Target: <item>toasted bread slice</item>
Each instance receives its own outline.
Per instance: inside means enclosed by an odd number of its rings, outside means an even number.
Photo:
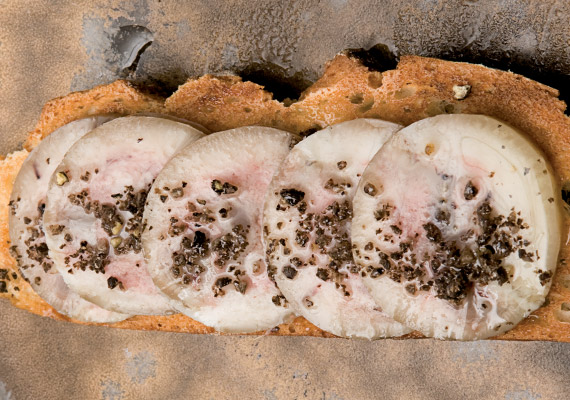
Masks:
[[[513,73],[490,69],[483,66],[412,56],[403,56],[396,69],[383,72],[371,71],[357,60],[340,54],[327,65],[324,75],[303,93],[299,101],[289,105],[277,101],[259,85],[233,76],[216,77],[209,75],[188,81],[163,103],[160,98],[143,94],[126,82],[120,81],[85,92],[75,93],[49,102],[44,109],[35,130],[31,132],[25,145],[28,150],[58,127],[87,115],[114,112],[123,113],[158,112],[193,121],[213,131],[248,125],[263,125],[299,133],[308,132],[336,123],[362,117],[382,119],[406,125],[429,116],[445,113],[484,114],[498,118],[525,132],[545,152],[557,174],[561,188],[570,183],[570,119],[563,113],[567,105],[558,99],[559,91]],[[563,243],[556,274],[546,304],[513,329],[496,339],[570,341],[570,268],[565,261],[570,255],[570,246]],[[41,315],[66,320],[41,300],[21,278],[11,276],[17,267],[8,250],[7,203],[13,180],[27,152],[21,151],[10,155],[0,163],[0,205],[0,259],[7,272],[3,273],[8,292],[1,295],[10,298],[15,305]],[[214,333],[212,329],[181,315],[155,317],[139,316],[111,325],[120,328],[198,333]],[[268,333],[282,335],[304,335],[332,337],[298,316],[292,323],[279,326]],[[570,218],[565,212],[563,224],[566,231],[570,226]],[[421,337],[418,333],[405,337]]]

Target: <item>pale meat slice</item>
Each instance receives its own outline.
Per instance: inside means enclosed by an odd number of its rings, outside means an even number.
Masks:
[[[374,119],[358,119],[329,127],[316,133],[297,144],[284,161],[269,187],[264,212],[265,241],[270,265],[270,273],[285,297],[296,311],[318,327],[339,336],[373,339],[383,337],[399,336],[410,331],[390,318],[377,307],[363,283],[351,252],[350,230],[352,215],[352,200],[361,175],[370,160],[388,139],[402,127],[396,124]]]
[[[193,318],[220,331],[242,333],[269,329],[283,322],[291,313],[278,289],[268,277],[262,238],[261,223],[264,195],[273,175],[289,151],[292,140],[291,134],[271,128],[259,127],[245,127],[213,134],[189,146],[165,166],[155,181],[149,195],[144,217],[143,245],[152,277],[159,288],[178,302],[181,311]]]
[[[29,155],[22,165],[14,183],[11,196],[9,221],[11,245],[11,252],[18,263],[21,274],[30,284],[37,294],[41,297],[59,313],[74,319],[86,322],[116,322],[125,319],[127,315],[106,310],[84,299],[69,289],[48,254],[43,227],[43,215],[50,177],[70,147],[81,137],[98,126],[111,120],[112,116],[99,116],[74,121],[56,130],[43,140]]]
[[[384,145],[367,167],[355,195],[352,237],[355,257],[366,275],[364,281],[378,305],[393,318],[428,336],[463,340],[480,339],[501,334],[515,326],[521,320],[544,303],[556,265],[561,237],[560,200],[552,171],[543,154],[520,132],[493,118],[476,115],[444,115],[423,120],[406,127]]]
[[[51,178],[44,217],[47,245],[58,270],[70,288],[86,299],[104,308],[118,312],[137,314],[162,314],[174,312],[170,302],[154,285],[146,267],[141,245],[142,217],[147,193],[153,181],[167,161],[184,147],[203,136],[201,132],[185,124],[164,119],[151,117],[126,117],[113,120],[87,134],[72,146]]]

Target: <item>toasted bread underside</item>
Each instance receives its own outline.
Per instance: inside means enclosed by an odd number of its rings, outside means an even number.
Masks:
[[[197,122],[213,132],[248,125],[263,125],[298,133],[310,132],[336,123],[357,118],[378,118],[406,125],[421,119],[443,113],[485,114],[500,119],[525,132],[545,152],[557,174],[561,188],[570,183],[570,120],[564,113],[566,105],[558,99],[558,91],[513,73],[495,70],[478,65],[451,62],[414,56],[403,57],[395,70],[381,72],[369,70],[357,60],[340,54],[327,65],[324,75],[303,93],[300,100],[288,106],[276,100],[260,86],[252,82],[243,82],[236,76],[217,77],[209,75],[189,80],[166,100],[142,92],[123,80],[53,100],[46,104],[36,127],[29,135],[24,147],[29,151],[43,138],[59,127],[85,116],[108,113],[130,114],[137,113],[161,113]],[[496,339],[570,341],[570,268],[564,261],[570,257],[570,247],[564,240],[552,286],[545,304],[513,329]],[[8,217],[8,203],[12,185],[19,169],[28,152],[23,150],[11,154],[0,162],[0,259],[7,291],[0,296],[10,298],[13,304],[34,313],[62,320],[68,320],[45,303],[18,274],[16,262],[9,256]],[[132,329],[172,331],[194,333],[212,333],[216,331],[179,314],[171,316],[137,316],[109,326]],[[327,337],[334,336],[317,328],[301,317],[282,325],[265,333],[275,335],[305,335]],[[472,87],[469,94],[461,100],[454,98],[455,85]],[[570,227],[570,216],[565,212],[563,218],[564,232]],[[422,336],[414,332],[405,338]]]

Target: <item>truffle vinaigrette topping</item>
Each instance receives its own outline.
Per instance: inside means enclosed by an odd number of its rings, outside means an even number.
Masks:
[[[398,336],[408,332],[405,327],[383,314],[375,304],[361,280],[359,268],[353,260],[351,250],[350,229],[352,217],[352,200],[361,175],[369,161],[378,150],[402,126],[378,120],[360,119],[339,124],[316,133],[296,145],[284,161],[269,187],[264,212],[264,227],[266,250],[269,261],[269,276],[274,279],[285,297],[297,312],[322,329],[340,336],[371,338]]]
[[[59,271],[71,289],[83,297],[109,310],[137,314],[162,314],[171,312],[172,307],[166,297],[159,292],[150,278],[142,252],[141,235],[143,230],[142,217],[149,188],[156,176],[169,159],[186,145],[203,136],[199,131],[187,125],[164,119],[149,117],[125,117],[116,119],[92,131],[77,142],[65,156],[51,180],[44,217],[47,243]]]
[[[108,311],[85,300],[69,289],[54,265],[54,261],[49,256],[44,232],[43,217],[50,178],[67,151],[80,137],[112,118],[100,116],[88,118],[72,122],[53,132],[32,151],[24,162],[14,183],[10,204],[10,223],[11,253],[18,263],[22,276],[27,280],[38,295],[60,313],[69,317],[86,322],[114,322],[126,319],[128,315]],[[50,232],[57,234],[65,229],[63,225],[49,225]]]
[[[292,312],[272,280],[268,278],[262,239],[261,221],[264,198],[268,185],[277,168],[289,151],[292,140],[291,134],[271,128],[246,127],[212,134],[188,147],[166,165],[155,181],[150,191],[143,221],[145,228],[142,238],[150,272],[156,285],[165,293],[177,302],[180,311],[199,321],[220,331],[239,333],[270,329],[283,322]]]
[[[521,133],[490,117],[471,115],[445,115],[422,120],[402,130],[383,146],[366,168],[354,199],[354,214],[352,234],[354,256],[361,269],[361,274],[375,301],[386,313],[404,324],[429,336],[467,340],[495,336],[508,330],[542,304],[549,289],[560,246],[559,203],[551,171],[544,157]]]

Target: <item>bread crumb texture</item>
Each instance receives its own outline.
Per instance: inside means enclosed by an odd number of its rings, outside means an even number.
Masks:
[[[545,153],[556,172],[560,187],[570,186],[570,119],[563,113],[567,105],[558,99],[558,91],[519,75],[472,64],[452,62],[415,56],[403,56],[396,69],[383,72],[369,70],[357,60],[341,54],[328,63],[324,74],[293,103],[279,102],[259,84],[242,81],[238,76],[218,76],[208,75],[189,80],[167,99],[145,92],[123,80],[52,100],[44,106],[38,123],[25,142],[23,150],[12,153],[0,161],[0,225],[1,233],[0,258],[6,290],[0,297],[9,297],[14,305],[37,314],[61,320],[71,320],[59,314],[43,301],[18,274],[16,263],[9,254],[8,203],[13,182],[22,163],[31,149],[54,130],[74,120],[93,115],[112,113],[122,114],[153,113],[166,114],[198,123],[213,132],[248,125],[263,125],[302,134],[311,132],[339,122],[360,118],[377,118],[406,125],[427,117],[445,113],[485,114],[500,119],[525,132]],[[570,342],[570,268],[566,262],[570,257],[570,247],[563,238],[557,269],[546,303],[510,331],[496,338],[508,340],[545,340]],[[137,316],[109,326],[128,329],[173,331],[200,334],[217,332],[181,314],[169,316]],[[298,316],[294,321],[257,334],[333,337]],[[454,87],[470,87],[465,96],[457,96]],[[568,232],[570,221],[568,212],[563,213],[564,232]],[[422,337],[417,332],[403,338]]]

